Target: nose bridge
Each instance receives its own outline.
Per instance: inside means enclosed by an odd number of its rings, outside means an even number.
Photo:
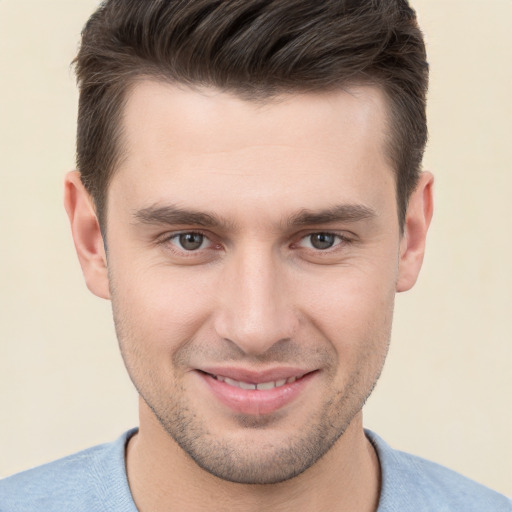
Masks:
[[[217,319],[217,332],[220,336],[233,342],[247,354],[262,354],[276,343],[292,337],[295,330],[297,321],[287,289],[286,276],[281,258],[270,249],[254,243],[232,255],[226,267],[222,286],[220,310]]]

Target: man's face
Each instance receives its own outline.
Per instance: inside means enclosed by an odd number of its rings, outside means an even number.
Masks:
[[[110,183],[106,226],[110,291],[121,350],[131,377],[142,398],[141,429],[156,418],[163,429],[204,469],[224,479],[249,483],[274,483],[303,472],[327,452],[353,421],[360,421],[360,409],[377,380],[387,352],[398,269],[400,242],[393,172],[383,151],[386,126],[385,100],[377,88],[361,87],[345,92],[283,96],[264,104],[249,103],[215,90],[194,91],[149,81],[138,84],[128,99],[124,120],[125,158]]]

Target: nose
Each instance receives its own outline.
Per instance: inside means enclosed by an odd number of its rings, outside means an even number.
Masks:
[[[217,297],[219,301],[215,319],[215,329],[219,336],[234,343],[247,355],[262,355],[276,344],[293,338],[299,323],[298,314],[293,305],[293,298],[285,269],[286,264],[276,255],[269,251],[250,249],[241,254],[233,256],[224,268],[223,277]]]

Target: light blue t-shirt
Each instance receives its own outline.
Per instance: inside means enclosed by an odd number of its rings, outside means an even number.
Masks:
[[[51,463],[0,480],[0,512],[138,512],[130,492],[125,469],[125,444],[136,429],[125,433],[115,442],[94,447]],[[377,450],[382,472],[382,484],[378,512],[512,512],[512,501],[504,496],[439,465],[393,449],[371,431],[366,431],[367,436]]]

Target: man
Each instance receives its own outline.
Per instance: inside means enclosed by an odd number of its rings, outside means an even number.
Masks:
[[[425,103],[427,71],[423,41],[412,11],[405,1],[249,0],[109,0],[88,20],[76,64],[80,88],[78,169],[66,177],[65,202],[77,251],[89,290],[111,301],[121,352],[130,376],[140,395],[140,426],[116,441],[6,479],[0,483],[0,511],[196,511],[215,507],[221,510],[430,511],[511,511],[510,500],[435,464],[393,450],[374,433],[362,430],[362,407],[377,381],[387,352],[395,292],[411,289],[420,270],[432,208],[432,175],[419,171],[426,138]]]

